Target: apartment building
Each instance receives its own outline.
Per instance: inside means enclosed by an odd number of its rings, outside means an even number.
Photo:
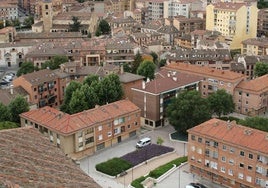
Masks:
[[[141,110],[141,124],[148,127],[152,129],[161,127],[166,125],[165,119],[166,115],[166,109],[172,97],[177,96],[181,91],[186,90],[199,90],[200,83],[203,78],[204,77],[182,73],[175,71],[171,71],[163,69],[156,73],[155,79],[145,83],[144,80],[142,84],[134,86],[132,89],[133,101]]]
[[[13,20],[18,18],[18,6],[17,4],[13,4],[9,3],[6,1],[1,1],[0,8],[0,20]]]
[[[203,123],[188,130],[188,164],[189,162],[191,172],[211,181],[232,188],[239,188],[243,187],[248,188],[266,188],[268,184],[268,136],[267,132],[262,131],[239,125],[234,121],[228,122],[217,119],[212,119]]]
[[[221,70],[213,68],[211,68],[203,66],[198,66],[185,63],[171,63],[164,67],[165,69],[173,71],[177,71],[180,73],[187,73],[193,75],[202,76],[203,78],[199,90],[202,96],[205,97],[219,89],[223,89],[228,93],[232,95],[234,94],[234,91],[236,87],[242,80],[246,79],[246,76],[242,74],[237,73],[227,70]]]
[[[137,132],[140,128],[140,110],[138,107],[128,100],[121,100],[116,102],[101,106],[71,115],[62,112],[56,109],[49,107],[33,110],[21,114],[21,127],[30,126],[34,127],[49,138],[51,142],[61,148],[65,154],[67,154],[74,158],[82,157],[88,155],[94,154],[95,152],[121,142],[131,137],[136,136]]]
[[[241,54],[248,55],[253,55],[257,56],[268,55],[268,39],[266,38],[250,38],[243,41],[242,40],[241,47]]]
[[[239,83],[235,88],[233,97],[235,105],[236,111],[242,114],[253,116],[262,115],[266,114],[268,107],[268,75],[264,75],[264,76],[259,77],[252,80],[246,80]]]
[[[31,104],[35,104],[38,108],[40,108],[47,105],[53,107],[55,107],[59,105],[59,97],[58,93],[59,89],[58,77],[53,71],[48,69],[44,69],[39,71],[23,75],[13,80],[13,84],[15,88],[21,86],[28,93],[29,97],[29,101]]]
[[[258,16],[257,29],[257,33],[259,37],[263,35],[266,35],[267,37],[268,31],[268,9],[266,8],[264,9],[260,9],[258,12]]]
[[[174,50],[169,52],[166,57],[167,61],[167,63],[184,63],[213,68],[223,70],[228,70],[230,66],[230,61],[231,63],[232,59],[230,52],[226,49],[197,49],[179,49],[175,51]]]
[[[230,49],[239,49],[241,46],[241,42],[246,39],[256,37],[257,31],[257,16],[258,10],[256,5],[243,3],[219,2],[217,3],[208,5],[206,8],[206,29],[208,30],[221,32],[225,38],[226,42],[230,45]]]
[[[181,33],[181,35],[189,34],[191,32],[198,30],[205,30],[206,26],[205,25],[206,23],[205,19],[197,18],[189,18],[181,16],[180,16],[173,19],[173,24]]]

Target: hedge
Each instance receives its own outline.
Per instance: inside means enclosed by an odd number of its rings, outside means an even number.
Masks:
[[[113,158],[105,162],[100,163],[95,166],[96,170],[109,175],[111,176],[115,176],[132,167],[132,165],[127,161],[123,159],[119,158]]]

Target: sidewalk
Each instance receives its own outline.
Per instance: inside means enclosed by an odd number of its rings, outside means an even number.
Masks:
[[[128,174],[122,177],[118,177],[117,180],[119,182],[125,186],[126,187],[134,180],[142,176],[147,174],[152,170],[175,159],[179,157],[181,157],[175,152],[172,153],[146,162],[148,163],[143,165],[142,165],[129,171]]]

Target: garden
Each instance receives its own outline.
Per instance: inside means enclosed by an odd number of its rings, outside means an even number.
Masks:
[[[140,149],[138,149],[132,152],[120,157],[116,157],[109,160],[105,162],[100,163],[95,166],[96,170],[111,176],[116,176],[123,172],[148,160],[155,157],[174,151],[174,148],[169,147],[155,144],[152,144],[147,146]]]

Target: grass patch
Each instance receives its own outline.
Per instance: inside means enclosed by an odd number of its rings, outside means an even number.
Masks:
[[[143,182],[147,177],[151,177],[156,179],[163,175],[164,174],[172,168],[174,164],[175,165],[178,166],[187,161],[187,156],[183,157],[181,157],[171,161],[157,168],[150,172],[148,176],[144,177],[145,176],[141,176],[140,178],[134,180],[131,184],[133,187],[138,188],[143,188],[143,185],[140,183]]]
[[[114,158],[102,163],[100,163],[95,166],[96,170],[109,175],[111,176],[115,176],[128,169],[132,167],[132,165],[127,161],[123,159],[119,158]]]

